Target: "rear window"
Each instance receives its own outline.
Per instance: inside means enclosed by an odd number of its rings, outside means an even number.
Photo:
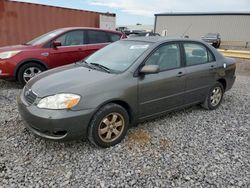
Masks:
[[[214,57],[208,49],[204,46],[200,44],[194,43],[184,43],[184,47],[186,58],[186,62],[187,66],[197,65],[199,64],[203,64],[209,62],[215,61]]]
[[[111,33],[107,33],[109,37],[109,41],[112,42],[114,42],[120,40],[121,36],[120,34]]]
[[[210,33],[205,36],[208,38],[217,38],[218,35],[216,34]]]
[[[87,39],[87,43],[90,44],[105,43],[106,43],[110,42],[108,38],[108,37],[107,33],[103,31],[99,31],[89,30],[88,32],[87,30],[87,35],[88,35]]]

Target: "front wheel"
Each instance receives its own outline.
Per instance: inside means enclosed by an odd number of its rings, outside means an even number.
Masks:
[[[18,72],[17,77],[18,77],[18,81],[22,84],[26,84],[29,80],[38,74],[39,74],[44,71],[45,71],[45,69],[42,65],[35,63],[29,63],[22,65]]]
[[[88,140],[93,144],[100,147],[105,148],[118,144],[125,136],[126,135],[129,124],[129,117],[127,111],[121,106],[117,104],[111,103],[106,105],[99,110],[97,112],[92,119],[89,126],[88,131]]]
[[[212,87],[211,88],[203,104],[202,105],[203,107],[207,109],[212,110],[217,109],[220,104],[223,98],[224,93],[224,89],[222,84],[218,82]]]

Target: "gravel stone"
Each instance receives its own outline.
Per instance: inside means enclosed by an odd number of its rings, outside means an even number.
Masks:
[[[21,86],[13,82],[0,81],[0,187],[117,187],[245,187],[250,186],[250,74],[238,75],[234,87],[225,95],[221,105],[217,110],[211,111],[205,110],[199,106],[195,106],[167,114],[154,120],[143,123],[131,129],[123,142],[111,148],[103,149],[94,148],[87,142],[82,141],[62,142],[54,142],[39,138],[24,128],[24,123],[18,113],[15,97],[19,94]]]

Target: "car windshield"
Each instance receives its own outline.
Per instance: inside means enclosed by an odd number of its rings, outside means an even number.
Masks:
[[[205,36],[208,38],[217,38],[217,34],[214,33],[210,33]]]
[[[148,48],[151,44],[147,42],[129,41],[123,40],[125,41],[120,41],[113,43],[98,51],[86,59],[85,58],[85,62],[89,64],[102,66],[107,68],[112,72],[118,72],[116,73],[122,72],[129,68]]]
[[[63,30],[61,29],[57,29],[59,30],[56,30],[49,32],[34,39],[24,44],[31,45],[38,45],[43,43],[50,39],[51,39],[56,36],[63,32]]]

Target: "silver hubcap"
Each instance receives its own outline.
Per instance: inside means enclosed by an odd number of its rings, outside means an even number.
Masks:
[[[110,142],[114,141],[118,138],[119,138],[122,133],[124,129],[125,122],[123,117],[121,114],[117,113],[110,113],[110,114],[103,118],[103,119],[99,125],[98,134],[102,141],[106,142]]]
[[[216,106],[220,103],[222,96],[222,91],[220,87],[215,87],[217,88],[214,88],[211,94],[210,98],[211,104],[212,106]]]
[[[30,67],[26,69],[25,70],[23,76],[24,81],[27,82],[32,78],[38,74],[42,72],[39,68],[35,67]]]

